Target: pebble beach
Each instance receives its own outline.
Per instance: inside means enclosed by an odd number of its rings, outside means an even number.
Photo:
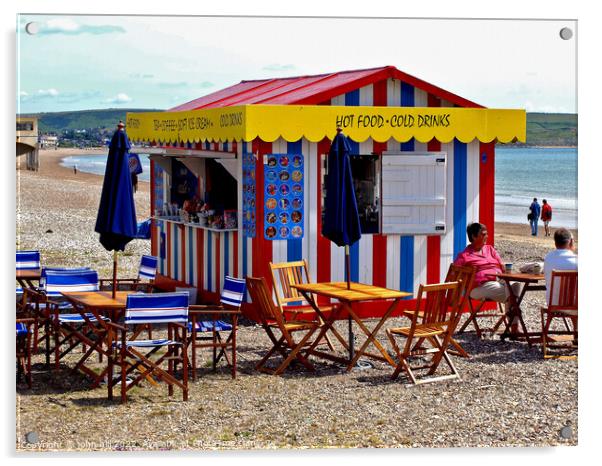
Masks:
[[[198,380],[189,384],[189,402],[182,402],[178,392],[170,399],[164,386],[152,387],[147,383],[133,390],[127,405],[107,401],[105,387],[90,390],[86,378],[70,369],[69,361],[56,372],[43,370],[42,355],[34,355],[33,389],[18,383],[16,398],[16,451],[217,450],[449,447],[533,446],[578,445],[577,398],[578,364],[576,360],[544,360],[538,345],[531,348],[524,342],[477,338],[472,330],[457,336],[472,358],[453,358],[462,380],[410,387],[403,375],[395,381],[390,380],[391,367],[376,361],[374,367],[346,372],[342,366],[315,359],[316,372],[311,373],[295,365],[279,378],[254,371],[254,366],[271,345],[261,326],[244,320],[238,334],[239,375],[234,381],[224,364],[214,374],[206,364]],[[103,177],[60,167],[60,159],[83,151],[64,149],[40,152],[40,169],[36,172],[19,169],[17,158],[17,206],[16,249],[40,249],[45,263],[60,266],[86,265],[96,269],[101,277],[110,277],[113,256],[100,246],[94,227]],[[494,226],[496,247],[502,258],[518,267],[527,262],[540,261],[554,246],[552,238],[543,236],[543,225],[538,237],[531,237],[528,225],[498,223]],[[140,255],[150,253],[150,241],[133,240],[119,258],[119,277],[135,277]],[[524,303],[526,325],[533,329],[541,328],[539,309],[545,302],[544,292],[528,293]],[[149,184],[140,180],[135,198],[139,221],[148,217]],[[406,325],[408,320],[392,319],[386,326]],[[25,437],[34,431],[39,441],[28,444]],[[560,436],[560,431],[568,426],[572,435]],[[554,391],[549,391],[548,380],[554,380]],[[346,332],[346,323],[339,323],[341,333]],[[388,348],[383,331],[380,340]],[[208,353],[202,362],[211,363]]]

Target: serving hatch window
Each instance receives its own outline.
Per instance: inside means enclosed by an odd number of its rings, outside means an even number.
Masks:
[[[354,184],[354,188],[360,221],[360,226],[362,234],[376,234],[380,233],[380,190],[381,166],[379,156],[372,154],[350,155],[351,168]],[[326,192],[325,185],[326,176],[328,171],[327,162],[327,156],[323,156],[324,166],[322,173],[322,222],[326,213],[324,201]]]
[[[361,229],[362,234],[407,235],[444,235],[447,229],[446,223],[447,157],[446,152],[399,152],[389,151],[380,156],[372,154],[352,155],[350,159]],[[325,177],[328,171],[326,154],[324,155],[322,177],[322,222],[326,214],[324,207],[325,187]]]

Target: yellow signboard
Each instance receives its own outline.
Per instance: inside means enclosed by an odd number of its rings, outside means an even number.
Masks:
[[[281,137],[287,141],[296,141],[302,138],[315,142],[334,137],[337,127],[341,127],[346,135],[356,142],[362,142],[370,138],[378,142],[385,142],[392,138],[399,142],[405,142],[413,138],[423,143],[435,139],[445,144],[455,139],[467,143],[475,139],[484,142],[498,141],[506,143],[516,140],[526,142],[526,114],[524,110],[430,107],[307,106],[291,105],[246,105],[232,107],[175,112],[128,113],[126,127],[129,137],[135,141],[154,141],[160,143],[219,141],[251,141],[257,137],[266,142],[271,142]]]

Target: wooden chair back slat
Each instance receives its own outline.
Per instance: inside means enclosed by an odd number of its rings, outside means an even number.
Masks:
[[[457,303],[459,310],[463,310],[472,288],[475,274],[475,268],[471,266],[460,266],[453,264],[451,264],[444,282],[451,282],[456,281],[460,283],[457,295],[459,302]]]
[[[578,310],[578,271],[565,271],[553,270],[550,287],[550,303],[548,303],[548,309],[552,310],[556,309],[569,310]]]
[[[256,304],[262,324],[266,324],[271,321],[275,321],[279,326],[283,326],[283,317],[278,307],[274,304],[265,279],[264,277],[255,277],[247,276],[247,289],[252,300]]]
[[[309,276],[307,264],[305,260],[296,261],[277,263],[270,263],[270,268],[276,296],[278,302],[282,307],[290,303],[296,303],[307,304],[307,300],[303,297],[299,291],[290,285],[309,283]]]
[[[460,282],[449,282],[440,284],[420,285],[416,304],[417,308],[414,317],[413,326],[416,326],[420,316],[422,325],[429,324],[437,324],[452,321],[457,316],[459,302],[458,297]]]

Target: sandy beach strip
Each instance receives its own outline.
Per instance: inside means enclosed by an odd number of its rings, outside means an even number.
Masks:
[[[263,328],[244,319],[238,333],[238,377],[232,381],[228,367],[222,362],[215,373],[210,370],[210,354],[200,356],[199,380],[190,383],[189,401],[183,403],[178,392],[170,400],[165,385],[154,387],[147,383],[133,390],[127,405],[108,401],[105,386],[90,390],[88,380],[72,369],[81,355],[78,351],[67,358],[57,372],[44,369],[42,353],[34,356],[33,389],[19,383],[16,398],[16,448],[18,452],[51,451],[269,449],[455,447],[576,445],[578,436],[577,361],[543,360],[540,349],[521,342],[479,339],[472,330],[456,337],[472,358],[453,358],[462,380],[407,388],[407,379],[389,380],[393,368],[376,360],[372,369],[345,372],[341,366],[312,358],[317,370],[310,374],[301,365],[292,367],[281,378],[259,373],[253,368],[271,346]],[[41,152],[40,171],[17,170],[17,247],[40,249],[45,263],[64,266],[87,265],[97,269],[102,277],[110,276],[112,255],[100,246],[94,226],[103,177],[70,170],[59,165],[62,157],[89,151],[61,149]],[[551,238],[531,237],[527,225],[495,224],[495,241],[502,258],[519,264],[540,259],[553,247]],[[133,240],[120,259],[120,277],[135,276],[141,254],[149,252],[150,241]],[[541,327],[539,309],[545,302],[543,292],[529,293],[524,300],[525,319],[532,330]],[[136,202],[140,219],[148,214],[149,183],[140,182]],[[567,439],[559,435],[560,430],[570,424],[575,435]],[[407,319],[390,319],[385,327],[408,325]],[[26,443],[26,433],[36,432],[39,442]],[[346,336],[347,322],[336,323],[339,332]],[[390,346],[382,330],[377,337],[386,348]],[[364,340],[357,329],[356,348]],[[367,321],[368,328],[373,328],[377,321]],[[554,380],[554,390],[549,390],[549,381]]]

